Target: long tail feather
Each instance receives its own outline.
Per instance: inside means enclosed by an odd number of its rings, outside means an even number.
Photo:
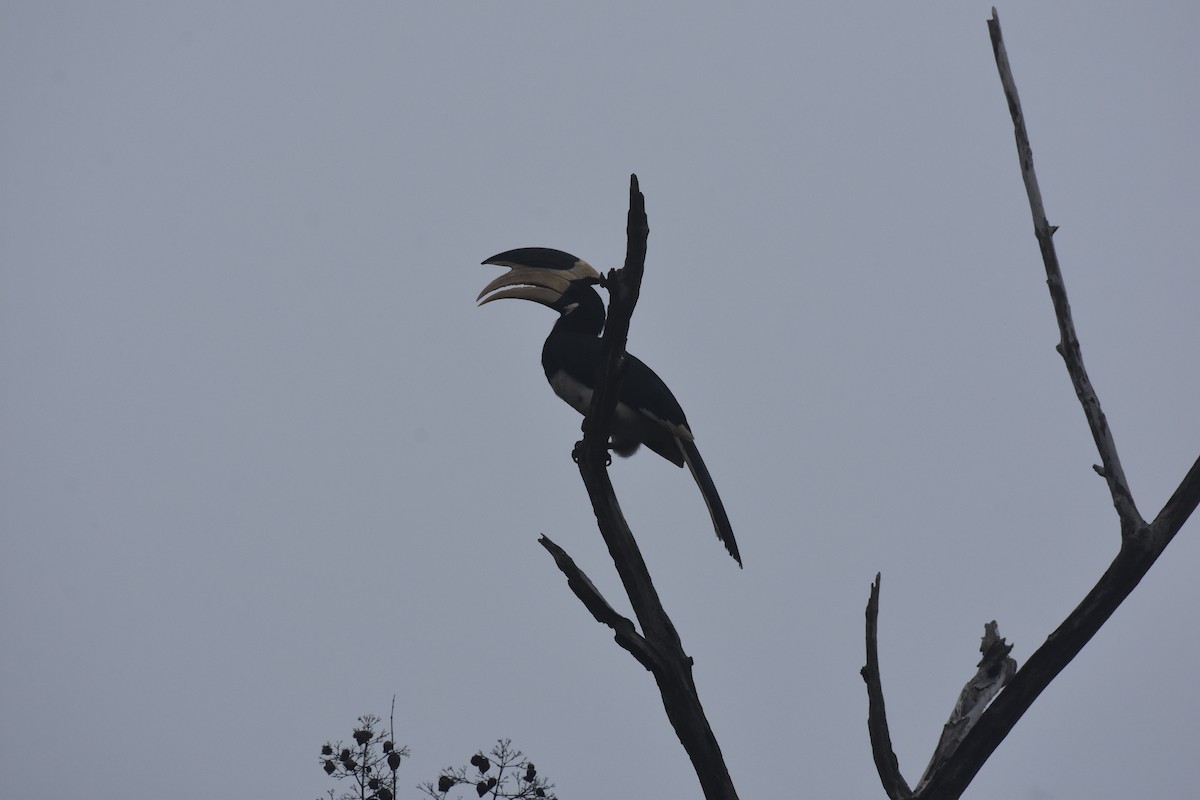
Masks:
[[[741,568],[742,562],[729,519],[727,515],[714,483],[694,442],[687,440],[680,440],[686,462],[703,496],[712,520],[718,538]]]

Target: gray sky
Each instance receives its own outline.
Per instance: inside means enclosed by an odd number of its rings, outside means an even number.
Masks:
[[[739,571],[717,542],[690,476],[647,454],[614,464],[617,491],[696,666],[698,686],[742,797],[882,797],[866,741],[862,624],[870,579],[882,569],[881,665],[896,748],[906,777],[917,780],[992,618],[1022,663],[1082,597],[1117,551],[1117,525],[1088,432],[1054,345],[1057,335],[986,30],[988,3],[763,4],[723,11],[687,3],[578,5],[513,3],[199,4],[6,2],[0,8],[0,641],[0,797],[316,797],[329,785],[315,762],[319,746],[397,695],[397,737],[415,750],[402,775],[412,785],[508,735],[569,798],[696,796],[695,778],[667,723],[651,679],[578,604],[535,538],[544,531],[567,549],[615,603],[623,600],[569,455],[580,421],[545,385],[537,355],[554,316],[531,303],[473,304],[494,270],[478,262],[513,246],[559,246],[605,269],[621,262],[629,172],[641,177],[652,229],[646,279],[629,344],[679,395],[734,523],[747,569]],[[1008,3],[999,8],[1086,357],[1144,516],[1154,516],[1200,450],[1196,225],[1200,212],[1198,4]],[[1126,604],[1019,724],[971,787],[970,798],[1182,798],[1199,780],[1200,694],[1195,683],[1198,540],[1193,520]]]

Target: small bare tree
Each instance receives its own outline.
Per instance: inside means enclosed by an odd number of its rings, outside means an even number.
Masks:
[[[861,671],[868,690],[868,726],[873,755],[885,791],[891,799],[954,800],[960,797],[987,759],[1044,689],[1083,648],[1146,573],[1200,502],[1200,458],[1153,521],[1147,522],[1137,510],[1100,403],[1086,373],[1052,239],[1055,229],[1046,219],[1016,88],[1009,68],[995,8],[989,26],[997,64],[1015,128],[1018,153],[1060,334],[1058,347],[1101,456],[1096,472],[1106,480],[1120,524],[1121,544],[1115,560],[1080,604],[1019,670],[994,620],[986,625],[977,672],[964,687],[927,768],[914,790],[901,775],[890,741],[879,670],[877,635],[880,578],[877,574],[866,610],[866,664]],[[638,623],[617,612],[567,553],[545,535],[540,539],[568,580],[569,586],[597,621],[612,629],[615,640],[655,677],[668,718],[690,758],[707,800],[734,800],[737,795],[715,737],[702,708],[692,676],[692,662],[653,585],[648,569],[617,501],[607,470],[609,430],[618,398],[630,319],[639,295],[649,232],[644,200],[635,174],[631,178],[625,265],[608,273],[603,282],[611,295],[603,338],[603,365],[574,455],[601,531]]]
[[[1090,592],[1019,670],[1009,654],[1012,648],[1000,637],[995,621],[986,624],[978,670],[963,689],[926,770],[915,789],[910,789],[900,772],[890,740],[881,685],[876,637],[879,606],[879,575],[872,586],[866,612],[866,664],[862,671],[869,697],[868,726],[875,763],[885,791],[892,800],[956,800],[1029,707],[1054,678],[1068,665],[1139,583],[1200,502],[1200,458],[1193,465],[1155,519],[1148,523],[1139,513],[1125,477],[1115,444],[1097,395],[1086,373],[1053,241],[1056,228],[1047,222],[1017,90],[1008,61],[995,8],[988,24],[996,62],[1014,126],[1018,155],[1060,334],[1057,350],[1061,355],[1097,447],[1101,463],[1093,468],[1107,483],[1121,530],[1118,554]]]

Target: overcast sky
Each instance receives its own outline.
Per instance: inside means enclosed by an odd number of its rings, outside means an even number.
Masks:
[[[629,173],[640,177],[652,228],[645,281],[628,346],[666,378],[683,404],[737,532],[744,571],[719,546],[691,477],[647,452],[612,467],[623,506],[691,656],[701,696],[742,797],[883,797],[867,745],[862,628],[870,580],[882,570],[881,668],[900,768],[918,779],[993,618],[1021,664],[1078,602],[1117,552],[1118,526],[1083,416],[1055,348],[1056,330],[986,28],[988,2],[757,4],[720,10],[693,3],[0,3],[0,797],[318,797],[330,784],[316,762],[323,741],[348,737],[357,714],[384,714],[396,693],[397,739],[414,750],[401,779],[413,786],[507,735],[569,799],[697,797],[695,777],[668,724],[652,680],[584,610],[535,539],[553,536],[621,609],[627,609],[570,456],[580,419],[547,388],[537,357],[554,315],[533,303],[474,304],[497,270],[479,261],[514,246],[557,246],[606,269],[622,261]],[[1200,284],[1196,240],[1200,177],[1200,4],[1008,2],[999,9],[1084,350],[1142,514],[1153,518],[1200,451]],[[974,799],[1187,797],[1200,780],[1196,618],[1200,537],[1193,519],[1125,605],[1016,727],[967,792]]]

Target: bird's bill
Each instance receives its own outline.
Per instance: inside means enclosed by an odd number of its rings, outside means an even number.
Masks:
[[[535,247],[510,250],[490,257],[481,263],[508,267],[541,269],[569,273],[576,278],[583,278],[587,277],[599,279],[598,273],[586,262],[567,252],[550,248]]]
[[[562,296],[565,288],[561,290],[542,286],[528,285],[522,280],[519,285],[499,291],[479,301],[480,306],[496,300],[509,298],[530,300],[552,308]],[[490,287],[480,294],[480,298],[497,287]]]
[[[499,299],[512,298],[531,300],[552,307],[574,282],[581,281],[591,284],[599,282],[600,276],[590,265],[578,259],[572,269],[558,269],[523,266],[511,266],[508,272],[499,276],[486,285],[476,298],[480,305]]]
[[[536,287],[555,292],[557,297],[562,295],[575,279],[565,271],[513,266],[508,272],[499,276],[487,284],[477,297],[481,304],[500,297],[494,297],[484,300],[485,296],[499,289],[519,286]]]
[[[482,263],[509,267],[509,271],[490,282],[480,293],[477,298],[481,305],[496,299],[509,298],[526,299],[552,306],[574,282],[599,283],[602,277],[589,263],[566,252],[547,248],[522,248],[501,253],[486,260]],[[501,289],[505,290],[485,299],[487,295]]]

